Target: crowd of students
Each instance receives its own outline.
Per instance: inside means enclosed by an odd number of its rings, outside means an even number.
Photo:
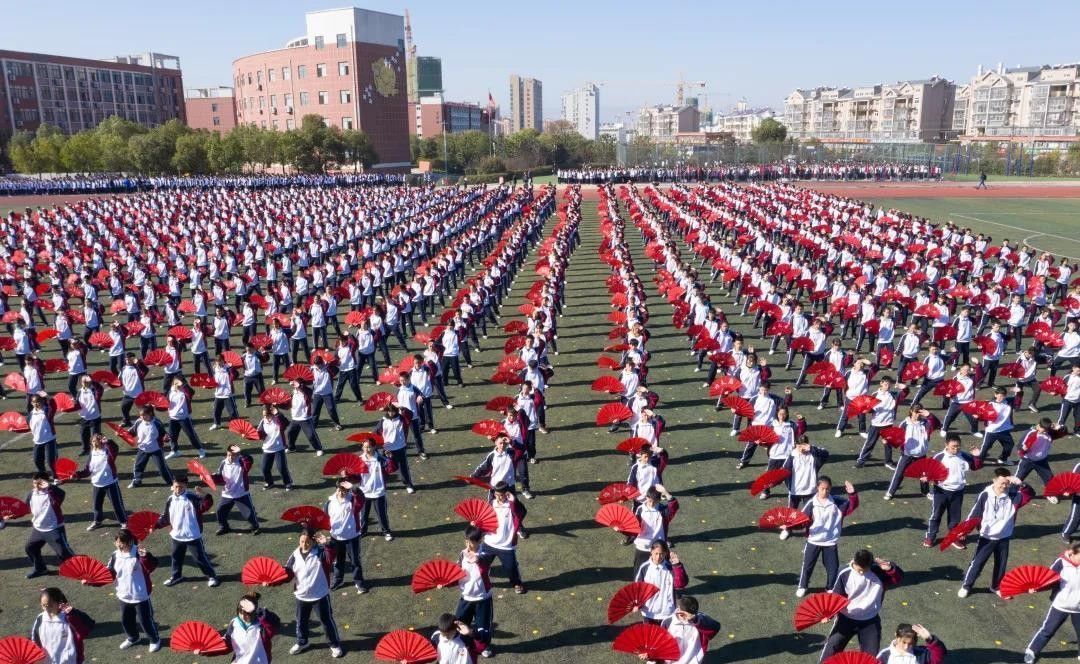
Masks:
[[[570,169],[560,169],[556,171],[558,182],[565,183],[602,185],[607,184],[666,182],[764,182],[784,180],[847,181],[897,181],[936,180],[942,177],[941,167],[920,163],[888,162],[820,162],[808,163],[783,161],[763,164],[729,165],[718,164],[626,167],[585,167]]]
[[[0,178],[0,196],[69,195],[95,195],[145,192],[160,189],[257,189],[291,187],[321,187],[375,185],[399,185],[405,182],[406,176],[402,174],[380,173],[340,173],[336,174],[259,175],[245,176],[133,176],[114,174],[106,174],[41,177],[8,175]]]

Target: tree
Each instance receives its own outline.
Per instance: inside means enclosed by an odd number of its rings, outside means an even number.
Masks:
[[[168,132],[161,127],[156,127],[147,133],[132,136],[128,143],[133,167],[142,174],[158,174],[172,171],[172,159],[175,148],[175,141],[171,140]]]
[[[206,145],[209,170],[217,173],[237,173],[241,171],[245,162],[242,140],[242,135],[235,129],[223,137],[215,133],[215,137],[208,140]]]
[[[787,130],[785,126],[774,118],[766,118],[761,121],[759,125],[752,130],[752,138],[755,143],[782,143],[786,138],[787,134]]]
[[[359,164],[365,171],[378,162],[378,156],[369,137],[362,131],[349,129],[342,132],[342,138],[345,150],[345,159],[355,165]]]
[[[628,146],[627,162],[634,165],[653,163],[657,157],[657,147],[653,140],[648,136],[643,134],[636,134]]]
[[[35,171],[41,173],[55,173],[64,171],[61,159],[61,152],[64,144],[67,140],[67,136],[62,133],[58,128],[47,124],[41,124],[38,129],[34,138],[31,143],[31,147],[34,153]]]
[[[207,143],[209,139],[209,132],[203,131],[198,131],[181,136],[176,140],[174,153],[172,159],[172,166],[180,174],[201,174],[209,171],[209,161],[207,149]]]
[[[60,152],[61,163],[66,171],[82,173],[87,172],[97,172],[101,170],[101,154],[100,143],[96,132],[90,131],[82,131],[69,137],[64,143]]]
[[[524,129],[507,137],[504,143],[504,160],[509,168],[516,170],[526,170],[537,166],[545,162],[544,146],[540,143],[540,133],[533,129]]]
[[[18,172],[26,174],[40,172],[32,143],[34,136],[31,132],[21,131],[13,136],[9,142],[8,153],[14,169]]]
[[[132,163],[127,141],[121,134],[108,132],[103,133],[95,131],[99,148],[101,168],[105,172],[112,172],[117,173],[132,170]]]
[[[617,144],[615,138],[609,135],[602,135],[597,140],[588,142],[588,152],[587,163],[593,165],[615,165],[617,160]]]

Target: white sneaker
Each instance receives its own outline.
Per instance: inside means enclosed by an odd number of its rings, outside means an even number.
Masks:
[[[125,650],[131,647],[137,643],[137,640],[126,639],[119,645],[119,649]]]
[[[1024,664],[1034,664],[1036,661],[1036,656],[1034,652],[1030,649],[1026,649],[1024,653]],[[1077,658],[1080,659],[1080,657]]]
[[[385,541],[393,541],[394,537],[391,533],[385,533],[384,536]]]
[[[167,460],[175,458],[180,456],[180,453],[177,451],[170,451],[169,453],[165,455],[165,459]]]
[[[769,498],[768,494],[763,491],[758,495],[758,499],[763,501],[768,499]]]
[[[204,448],[200,448],[198,456],[201,459],[206,457],[206,452]]]
[[[863,432],[865,433],[860,433],[859,436],[864,439],[868,439],[868,433]]]
[[[839,430],[836,430],[834,436],[836,438],[841,438],[843,434],[843,432]]]
[[[1049,496],[1051,497],[1047,497],[1047,501],[1051,504],[1058,504],[1059,500],[1056,496]]]
[[[968,589],[962,587],[958,590],[957,594],[958,598],[966,598],[969,594],[969,593]]]
[[[795,596],[800,598],[804,596],[805,596],[806,592],[807,592],[806,588],[801,588],[801,587],[796,590]]]
[[[709,387],[709,382],[708,384],[707,382],[702,384],[702,387],[705,388]]]
[[[789,538],[790,536],[790,531],[786,529],[782,529],[780,533],[779,538],[781,540],[785,540]]]
[[[973,432],[972,435],[977,438],[981,438],[983,437],[983,433],[981,432]]]
[[[151,653],[157,652],[161,649],[162,645],[161,641],[156,641],[158,642],[151,643],[148,648],[148,652]]]
[[[339,658],[343,657],[344,653],[343,649],[339,647],[335,646],[331,646],[330,651],[332,658]]]
[[[214,431],[221,427],[218,426],[220,425],[214,424],[208,428],[208,431]]]
[[[732,437],[736,436],[738,433],[738,431],[733,429],[729,432],[729,436]]]
[[[819,411],[824,409],[824,405],[819,404],[817,407],[817,411],[818,409]]]
[[[220,585],[220,582],[218,578],[214,577],[209,579],[207,584],[211,589]]]
[[[445,408],[448,410],[453,409],[453,405],[451,404],[446,404]]]
[[[893,499],[893,495],[889,493],[885,493],[883,497],[884,500],[889,501]]]
[[[298,643],[292,646],[289,651],[289,654],[294,655],[299,654],[308,649],[309,645],[307,644],[302,645]]]
[[[947,434],[948,433],[944,430],[939,431],[941,439],[942,438],[946,438]]]
[[[322,450],[318,450],[315,452],[315,456],[320,457],[324,455],[324,451]]]
[[[406,490],[407,494],[413,494],[415,493],[415,489],[412,487],[407,487]]]

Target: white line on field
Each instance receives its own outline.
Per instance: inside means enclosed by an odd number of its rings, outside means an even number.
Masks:
[[[978,217],[962,214],[950,213],[949,216],[997,226],[1034,234],[1063,240],[1071,242],[1077,242],[1075,237],[1072,238],[1054,234],[1046,233],[1033,229],[997,222],[986,220]]]
[[[22,433],[13,437],[6,442],[0,445],[0,451],[2,451],[12,444],[20,440],[28,435],[28,433]]]

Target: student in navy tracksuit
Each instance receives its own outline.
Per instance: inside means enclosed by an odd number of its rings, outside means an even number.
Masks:
[[[791,473],[786,482],[789,496],[787,505],[792,508],[798,509],[802,502],[814,496],[819,490],[818,473],[829,457],[829,452],[823,448],[811,445],[809,438],[804,434],[796,439],[793,451],[781,467]],[[786,539],[786,530],[781,530],[781,539]]]
[[[382,436],[384,442],[383,449],[390,457],[398,470],[409,494],[415,493],[407,460],[407,423],[401,414],[397,404],[390,403],[383,410],[383,417],[372,432]]]
[[[350,565],[353,575],[353,583],[359,595],[368,592],[364,582],[361,560],[360,522],[364,501],[361,485],[352,483],[343,477],[337,480],[335,491],[327,500],[323,508],[330,520],[330,538],[328,545],[333,553],[335,561],[331,590],[336,590],[344,585],[344,577]]]
[[[296,452],[296,441],[302,431],[311,445],[316,451],[316,456],[323,456],[322,444],[314,423],[312,405],[312,393],[310,388],[294,380],[291,384],[293,388],[291,400],[291,420],[287,428],[287,443],[288,451]]]
[[[199,567],[208,578],[208,587],[217,587],[220,582],[206,552],[202,537],[201,514],[209,510],[212,505],[212,496],[202,493],[201,486],[193,492],[188,490],[188,478],[186,474],[177,474],[173,480],[171,493],[167,499],[163,510],[154,528],[158,529],[171,525],[172,554],[171,577],[163,584],[168,587],[180,583],[183,579],[183,566],[188,547],[192,547]]]
[[[219,527],[215,534],[222,535],[232,531],[227,521],[234,505],[238,504],[241,511],[251,526],[251,535],[258,535],[260,531],[259,522],[250,492],[249,474],[254,462],[250,455],[242,454],[239,446],[234,444],[227,448],[225,458],[221,462],[212,477],[221,487],[221,501],[216,512],[216,516]]]
[[[33,460],[35,467],[39,473],[52,473],[59,455],[54,421],[55,413],[55,406],[47,397],[39,394],[35,394],[29,399],[30,407],[27,419],[33,443]]]
[[[90,440],[92,435],[101,434],[101,423],[102,419],[101,400],[103,393],[103,388],[100,384],[93,381],[88,375],[84,374],[80,382],[80,388],[77,393],[76,402],[79,407],[80,423],[80,436],[82,444],[81,457],[90,453]]]
[[[485,534],[479,555],[489,564],[494,558],[498,558],[517,594],[524,594],[526,590],[521,577],[516,554],[516,547],[519,536],[523,539],[527,538],[527,534],[524,530],[523,523],[527,511],[522,502],[514,499],[505,483],[500,483],[494,486],[494,497],[490,503],[496,514],[498,521],[496,532]]]
[[[807,527],[807,540],[804,545],[801,570],[796,593],[797,598],[804,596],[809,586],[809,581],[819,557],[823,560],[827,575],[826,588],[832,587],[836,580],[839,566],[838,545],[842,530],[843,520],[857,509],[859,502],[858,495],[850,482],[845,482],[846,497],[835,499],[832,495],[832,480],[826,476],[822,476],[817,479],[816,494],[807,501],[800,510],[812,519]],[[781,539],[785,539],[790,533],[786,528],[781,531]]]
[[[127,430],[136,440],[136,455],[133,468],[133,478],[127,488],[136,488],[141,486],[143,474],[151,458],[155,461],[162,479],[167,485],[171,485],[173,481],[173,476],[167,464],[161,445],[166,434],[163,424],[155,417],[153,407],[148,405],[142,408],[138,419]]]
[[[895,637],[889,646],[879,652],[876,657],[879,664],[942,664],[948,653],[946,646],[941,640],[920,624],[913,625],[902,623],[896,628]],[[919,637],[925,641],[925,645],[918,645]]]
[[[885,591],[899,585],[904,575],[897,565],[881,558],[875,558],[869,550],[863,549],[856,552],[849,565],[837,577],[830,592],[848,598],[848,603],[837,617],[823,649],[820,660],[824,662],[835,653],[843,651],[852,638],[858,638],[860,650],[873,656],[880,651],[881,627],[880,610]]]
[[[992,482],[978,497],[967,518],[980,518],[981,522],[977,547],[971,563],[965,575],[962,586],[957,593],[960,598],[966,597],[992,554],[994,565],[990,588],[995,594],[1007,567],[1010,541],[1012,537],[1017,511],[1034,497],[1034,490],[1012,475],[1008,468],[996,468]]]
[[[1064,552],[1051,564],[1050,569],[1061,577],[1051,595],[1051,603],[1045,619],[1024,652],[1024,664],[1034,664],[1043,649],[1067,620],[1071,621],[1075,633],[1080,637],[1080,542],[1072,542]]]
[[[115,595],[121,606],[121,624],[126,636],[125,641],[120,644],[120,649],[126,649],[136,644],[140,640],[139,624],[150,640],[149,652],[155,652],[160,649],[161,643],[150,597],[152,592],[151,574],[158,565],[157,559],[145,549],[139,547],[134,535],[128,529],[120,529],[114,541],[115,551],[111,554],[107,566],[114,578]]]
[[[635,571],[634,581],[650,583],[660,590],[639,608],[643,622],[658,624],[672,616],[677,611],[676,602],[677,593],[688,585],[689,577],[677,553],[669,548],[667,541],[657,540],[650,545],[650,558]]]
[[[474,639],[482,657],[488,658],[493,654],[490,648],[493,632],[493,615],[492,584],[490,577],[490,567],[492,560],[480,557],[484,533],[477,528],[470,526],[465,530],[465,548],[459,553],[458,565],[465,571],[465,577],[460,580],[458,585],[461,595],[455,614],[456,619],[471,627]]]
[[[474,478],[487,478],[489,484],[493,485],[502,482],[508,486],[508,490],[516,495],[515,485],[519,469],[525,469],[522,485],[521,495],[527,499],[532,499],[533,495],[529,489],[527,469],[524,459],[524,450],[513,446],[508,435],[500,434],[493,439],[494,449],[485,456],[483,460],[473,471],[470,476]],[[494,496],[489,491],[489,500]]]
[[[51,484],[49,473],[35,472],[32,476],[32,489],[25,501],[31,511],[31,531],[25,549],[26,553],[32,564],[32,570],[26,576],[29,580],[48,573],[41,552],[47,543],[62,561],[76,555],[67,542],[62,505],[66,493],[58,486]]]
[[[116,470],[115,462],[118,451],[117,445],[101,434],[95,434],[91,440],[91,451],[84,468],[76,473],[75,477],[79,479],[91,478],[92,488],[92,521],[86,530],[91,531],[101,526],[105,496],[110,499],[117,521],[123,526],[128,521]]]
[[[244,595],[237,604],[235,617],[230,621],[223,635],[226,645],[231,649],[234,663],[241,664],[270,664],[272,660],[272,638],[280,632],[282,625],[279,617],[269,610],[259,607],[260,593],[252,592]]]
[[[676,602],[675,614],[659,623],[675,640],[678,645],[681,658],[676,661],[688,664],[699,664],[704,661],[709,643],[720,630],[721,626],[718,621],[699,611],[699,604],[696,598],[684,594]]]
[[[84,664],[84,642],[96,623],[87,614],[72,607],[62,590],[55,587],[46,587],[40,593],[41,613],[36,617],[30,631],[30,639],[45,651],[46,655],[45,661],[49,664]]]
[[[1040,478],[1044,485],[1050,480],[1053,474],[1048,462],[1048,457],[1054,440],[1067,435],[1067,431],[1063,428],[1056,425],[1048,418],[1041,418],[1034,427],[1025,434],[1021,441],[1019,449],[1019,459],[1016,475],[1023,482],[1031,472],[1035,472]],[[1052,496],[1047,498],[1048,502],[1057,503],[1058,499]]]
[[[296,642],[289,651],[293,655],[301,653],[309,647],[310,619],[312,611],[317,612],[330,647],[331,656],[338,659],[344,655],[332,609],[330,585],[330,571],[334,562],[333,550],[327,548],[328,538],[324,535],[317,535],[311,527],[305,526],[300,532],[298,546],[284,564],[285,571],[294,582],[294,595],[296,602]]]
[[[967,475],[969,471],[979,470],[982,466],[982,458],[976,455],[978,448],[973,448],[970,453],[961,450],[960,436],[955,433],[949,433],[946,438],[945,449],[931,457],[946,466],[948,474],[945,480],[938,482],[931,482],[930,496],[932,501],[931,513],[928,522],[928,527],[923,543],[923,547],[932,547],[936,542],[941,520],[947,512],[949,530],[958,525],[961,519],[963,499],[967,483]],[[958,549],[966,548],[962,542],[953,542],[952,547]]]

